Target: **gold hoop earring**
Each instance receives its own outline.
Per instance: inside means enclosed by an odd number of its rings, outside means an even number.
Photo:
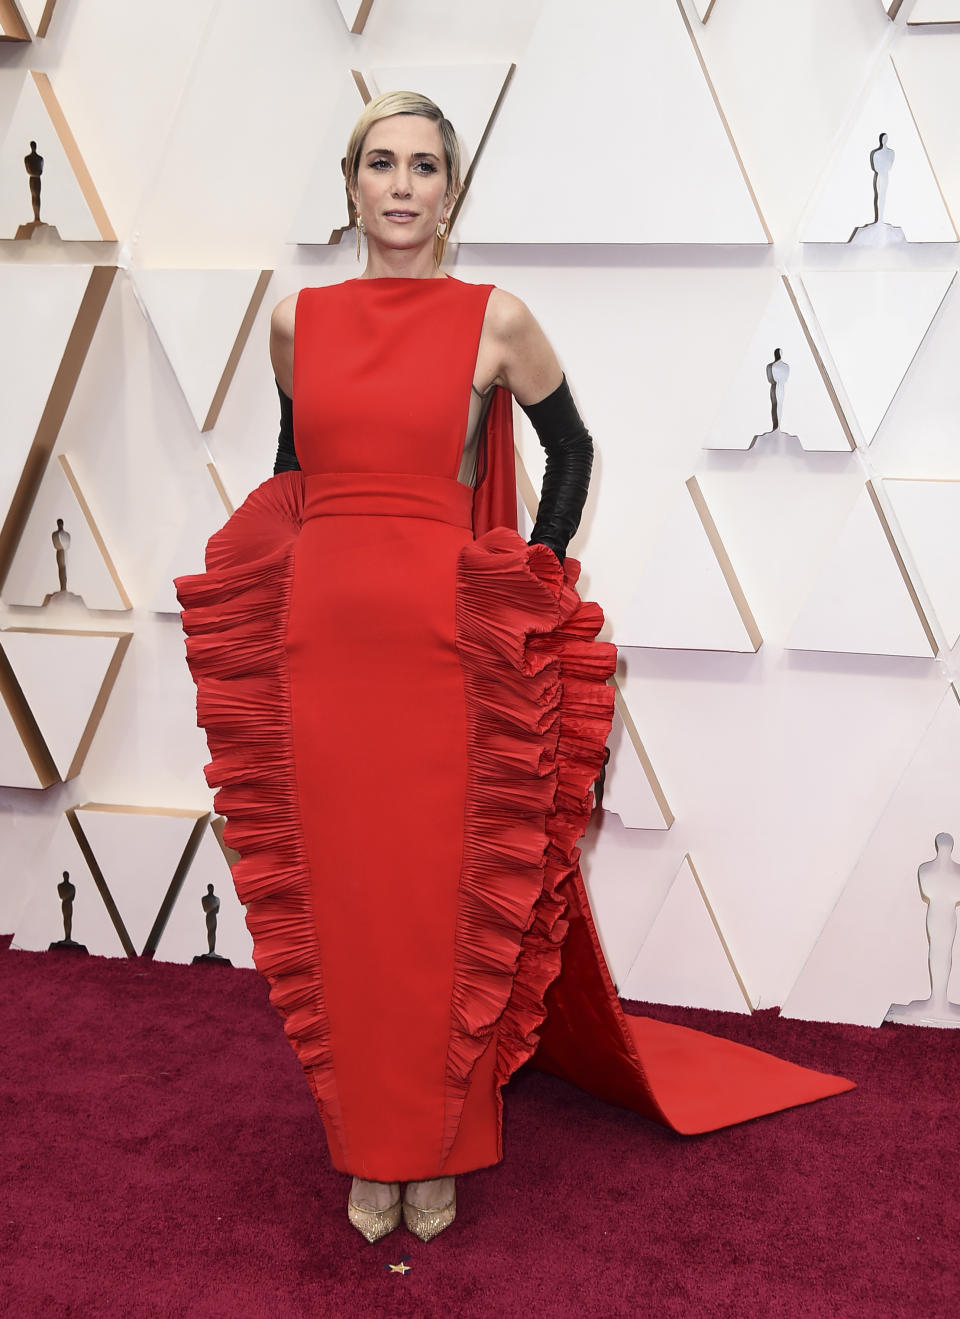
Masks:
[[[359,262],[361,258],[361,235],[363,231],[363,224],[361,216],[357,213],[356,220],[356,257]]]
[[[434,246],[434,250],[435,262],[438,267],[442,264],[445,252],[449,227],[448,219],[444,218],[437,224]]]

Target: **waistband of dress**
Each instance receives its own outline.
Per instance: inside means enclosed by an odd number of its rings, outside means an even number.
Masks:
[[[466,528],[472,527],[474,489],[452,478],[415,474],[367,472],[349,473],[305,474],[304,521],[317,517],[332,516],[373,516],[426,518]]]

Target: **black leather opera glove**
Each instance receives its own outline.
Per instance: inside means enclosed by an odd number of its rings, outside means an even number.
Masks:
[[[530,420],[547,455],[538,514],[529,543],[548,545],[562,563],[570,540],[579,525],[588,489],[593,459],[593,442],[581,419],[564,376],[556,390],[536,404],[521,407]]]
[[[277,383],[280,405],[281,419],[277,452],[273,471],[274,475],[284,471],[301,470],[295,447],[293,427],[293,405],[292,400]]]

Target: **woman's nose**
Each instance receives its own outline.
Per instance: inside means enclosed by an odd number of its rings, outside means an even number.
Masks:
[[[410,192],[410,176],[408,171],[402,167],[398,167],[394,175],[394,179],[393,194],[399,196],[407,196]]]

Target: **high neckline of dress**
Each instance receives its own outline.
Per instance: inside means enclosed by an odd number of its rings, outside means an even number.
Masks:
[[[457,282],[454,277],[447,275],[440,277],[393,276],[367,277],[355,277],[348,282],[360,285],[375,285],[398,284],[410,285],[414,284],[431,285],[439,285]]]

